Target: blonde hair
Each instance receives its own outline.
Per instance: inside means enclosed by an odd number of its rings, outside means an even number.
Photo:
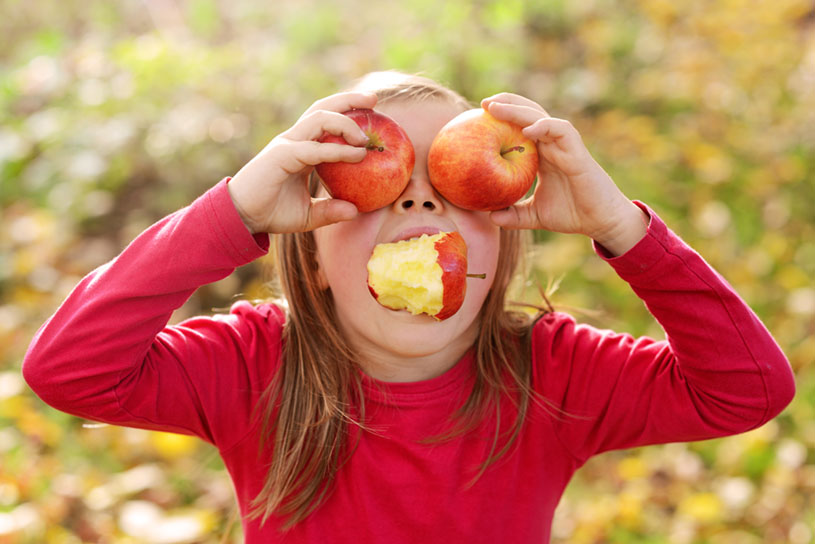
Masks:
[[[283,528],[287,529],[304,519],[323,503],[342,464],[353,452],[353,439],[365,431],[365,410],[361,372],[352,349],[340,333],[330,290],[321,288],[317,268],[315,239],[311,232],[276,235],[275,243],[276,262],[281,291],[288,303],[288,318],[283,331],[282,366],[265,392],[258,407],[263,411],[263,447],[271,447],[271,460],[263,488],[253,502],[251,516],[265,521],[272,515],[285,517]],[[527,314],[505,310],[505,293],[515,272],[521,253],[522,231],[502,230],[495,279],[481,310],[480,331],[475,346],[475,382],[469,397],[457,411],[448,431],[427,440],[448,440],[472,430],[492,414],[495,418],[491,449],[473,476],[472,483],[494,462],[509,451],[524,424],[531,397],[531,364],[529,352],[531,319]],[[458,94],[428,78],[394,72],[375,72],[357,81],[352,89],[372,91],[378,95],[378,102],[443,100],[456,105],[463,111],[470,108],[469,102]],[[506,398],[514,404],[517,416],[508,430],[501,427],[501,400]],[[312,179],[309,189],[315,194],[319,183]]]

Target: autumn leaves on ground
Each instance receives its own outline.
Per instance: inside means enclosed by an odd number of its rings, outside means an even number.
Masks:
[[[231,487],[215,450],[188,437],[95,425],[48,409],[26,387],[19,374],[20,361],[35,330],[83,275],[114,256],[138,232],[236,170],[311,103],[366,71],[384,68],[420,71],[451,85],[473,101],[505,89],[527,95],[576,125],[588,146],[628,196],[645,201],[722,272],[765,321],[789,357],[796,373],[798,397],[776,421],[745,435],[703,443],[670,445],[601,455],[578,472],[558,510],[552,534],[556,543],[616,543],[805,544],[815,541],[815,287],[815,179],[815,10],[807,0],[703,2],[565,0],[383,3],[373,10],[362,2],[283,1],[267,12],[249,0],[152,0],[139,3],[12,0],[0,21],[0,394],[0,544],[69,543],[240,543]],[[515,297],[539,304],[536,285],[559,287],[551,297],[555,305],[602,326],[659,336],[661,331],[622,283],[581,238],[540,234],[530,258],[530,285],[516,287]],[[229,306],[236,293],[248,298],[265,296],[262,275],[266,262],[257,262],[198,292],[173,319]]]

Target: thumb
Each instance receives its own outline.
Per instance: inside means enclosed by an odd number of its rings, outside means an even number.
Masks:
[[[540,228],[540,222],[531,197],[517,204],[501,210],[490,212],[490,218],[495,224],[503,228],[510,229],[535,229]]]
[[[347,201],[331,198],[321,198],[319,199],[312,199],[308,221],[304,230],[311,230],[341,221],[347,221],[355,218],[358,214],[357,208],[351,203]]]

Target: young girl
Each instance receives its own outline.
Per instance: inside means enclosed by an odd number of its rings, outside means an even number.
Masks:
[[[495,116],[519,124],[537,144],[541,162],[535,195],[508,209],[491,213],[462,210],[443,200],[429,182],[426,161],[429,146],[442,125],[470,106],[459,95],[427,79],[390,73],[367,76],[351,91],[321,99],[232,178],[223,180],[190,205],[157,223],[134,240],[117,258],[88,275],[36,335],[23,364],[25,379],[46,403],[77,416],[122,425],[197,435],[218,447],[235,486],[247,542],[485,542],[548,542],[554,509],[572,474],[593,455],[607,450],[674,441],[698,440],[742,432],[763,425],[789,403],[795,391],[790,366],[764,326],[732,289],[645,205],[628,200],[589,154],[575,129],[526,98],[511,94],[494,95],[480,104]],[[668,341],[637,338],[581,325],[565,314],[549,312],[533,320],[504,309],[504,296],[518,257],[522,228],[585,234],[663,326]],[[487,273],[487,280],[469,279],[463,308],[444,322],[381,307],[366,289],[366,264],[375,245],[422,233],[458,230],[467,242],[469,270]],[[366,136],[342,111],[374,107],[396,119],[412,140],[417,158],[409,185],[392,205],[360,214],[351,203],[331,199],[311,175],[314,165],[329,161],[359,162],[365,155]],[[196,318],[168,327],[169,316],[200,286],[220,279],[267,252],[270,232],[276,234],[277,258],[285,300],[275,304],[236,303],[229,314]],[[349,145],[316,142],[324,132],[342,135]]]

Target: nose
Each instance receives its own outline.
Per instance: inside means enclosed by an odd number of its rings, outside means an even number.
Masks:
[[[443,200],[430,183],[426,175],[413,175],[407,186],[402,193],[396,200],[393,205],[395,213],[406,213],[424,211],[439,213],[443,211],[444,207]]]

